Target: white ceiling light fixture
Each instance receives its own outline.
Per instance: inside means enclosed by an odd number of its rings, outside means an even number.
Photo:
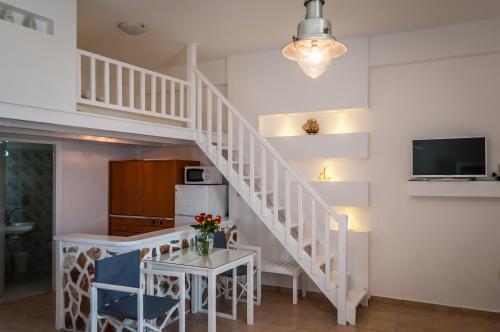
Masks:
[[[339,57],[347,52],[347,47],[342,43],[337,41],[332,35],[331,22],[322,17],[322,8],[324,4],[324,0],[305,0],[304,5],[306,8],[306,16],[304,20],[298,24],[297,35],[293,37],[293,41],[283,47],[282,52],[283,56],[290,60],[298,62],[300,67],[306,75],[314,79],[322,75],[330,65],[332,59]]]
[[[146,28],[144,24],[142,23],[135,23],[123,22],[118,24],[118,28],[124,32],[131,35],[138,35],[142,34],[146,32]]]

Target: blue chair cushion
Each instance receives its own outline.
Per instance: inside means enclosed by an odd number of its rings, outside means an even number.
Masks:
[[[101,283],[138,288],[140,287],[140,251],[138,250],[95,261],[95,281]],[[103,305],[125,297],[129,294],[126,293],[108,290],[104,290],[98,289],[98,307]]]
[[[105,306],[101,306],[98,310],[98,314],[129,319],[133,320],[137,320],[137,295],[131,295]],[[174,299],[166,297],[159,297],[147,295],[144,295],[143,301],[144,313],[144,319],[155,319],[168,312],[181,301]]]

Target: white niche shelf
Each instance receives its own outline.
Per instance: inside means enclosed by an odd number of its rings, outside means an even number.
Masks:
[[[308,182],[329,205],[340,206],[365,207],[369,207],[369,183],[365,182],[333,181],[313,181],[315,182]]]
[[[496,197],[500,198],[500,181],[408,181],[408,195],[413,196],[442,197],[475,197],[492,198]]]
[[[329,134],[271,137],[266,138],[284,158],[288,160],[306,160],[322,158],[368,158],[369,142],[369,134],[364,132],[357,133]]]

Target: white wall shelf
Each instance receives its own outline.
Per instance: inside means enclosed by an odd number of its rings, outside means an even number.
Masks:
[[[368,158],[369,134],[362,132],[361,133],[327,134],[293,136],[275,137],[266,138],[282,155],[285,159],[292,160],[307,160],[321,158]]]
[[[486,198],[491,197],[500,197],[500,181],[408,181],[408,194],[411,196],[445,197],[482,197]]]
[[[320,182],[316,181],[314,182],[310,182],[310,184],[326,202],[327,204],[337,206],[346,206],[365,207],[369,206],[369,182]]]

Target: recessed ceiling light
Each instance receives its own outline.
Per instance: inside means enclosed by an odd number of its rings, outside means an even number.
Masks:
[[[131,35],[139,35],[144,33],[147,31],[145,25],[142,23],[135,23],[123,22],[119,24],[118,23],[118,28],[124,32]]]

